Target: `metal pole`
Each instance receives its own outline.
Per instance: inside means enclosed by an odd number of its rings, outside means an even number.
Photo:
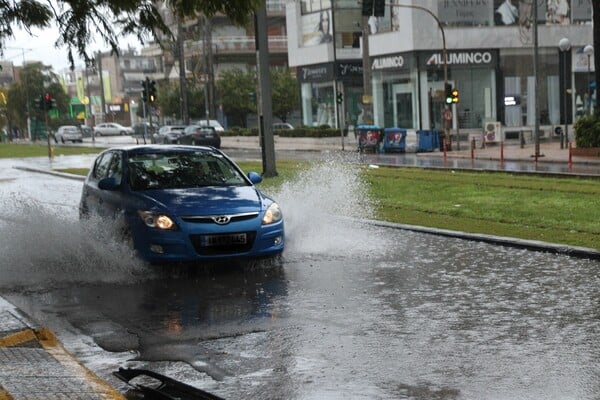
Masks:
[[[592,113],[592,98],[591,79],[591,54],[587,53],[588,63],[588,94],[589,112],[590,116]]]
[[[535,149],[534,156],[536,164],[540,155],[539,126],[539,80],[540,78],[538,72],[538,26],[537,25],[538,17],[537,7],[534,3],[533,10],[533,25],[534,47],[534,61],[533,70],[535,87],[534,92],[535,97],[534,116],[534,127]]]
[[[257,55],[257,73],[259,80],[260,92],[260,126],[263,143],[264,169],[262,174],[266,177],[272,177],[277,176],[274,139],[272,124],[272,89],[270,72],[269,51],[268,46],[266,0],[262,4],[255,12]]]

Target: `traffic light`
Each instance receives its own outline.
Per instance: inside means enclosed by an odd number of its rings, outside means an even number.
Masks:
[[[383,17],[385,14],[385,0],[374,0],[373,9],[373,15],[376,17]]]
[[[147,79],[140,82],[142,86],[142,100],[143,102],[147,102],[148,100],[148,89],[147,82],[148,84],[148,79]]]
[[[369,16],[373,15],[374,0],[362,0],[362,15],[365,16]]]
[[[453,102],[453,89],[451,84],[450,83],[446,83],[445,86],[445,103],[448,104],[452,104]]]
[[[35,105],[35,108],[42,110],[45,108],[45,99],[44,95],[40,95],[40,97],[34,101]]]
[[[44,108],[45,110],[49,110],[56,109],[56,100],[48,93],[44,95]]]
[[[338,94],[337,92],[337,96],[336,100],[337,104],[342,104],[343,102],[343,95],[340,91]]]
[[[156,83],[153,79],[152,81],[149,81],[148,96],[149,101],[152,103],[156,101],[157,97]]]
[[[456,103],[455,104],[459,102],[459,93],[458,89],[454,88],[452,91],[451,95],[452,99],[452,103]]]

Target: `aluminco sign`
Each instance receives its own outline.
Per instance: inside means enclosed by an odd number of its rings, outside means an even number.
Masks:
[[[400,68],[404,66],[404,57],[397,55],[399,56],[394,56],[379,58],[374,60],[372,64],[372,70],[378,70],[390,68]]]
[[[493,59],[492,52],[456,52],[454,53],[448,53],[446,61],[447,64],[490,64]],[[426,65],[438,65],[443,64],[443,56],[439,53],[435,53],[427,60]]]

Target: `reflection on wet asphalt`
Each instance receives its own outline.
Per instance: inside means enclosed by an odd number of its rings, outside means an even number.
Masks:
[[[473,399],[491,398],[508,399],[595,399],[600,394],[599,365],[600,304],[598,262],[487,245],[382,228],[373,233],[381,245],[369,253],[354,252],[324,256],[295,254],[282,260],[282,267],[239,269],[202,272],[174,278],[151,276],[138,282],[121,284],[93,284],[57,288],[35,300],[49,313],[72,309],[66,317],[76,328],[93,337],[110,352],[134,350],[130,365],[149,365],[172,375],[179,370],[166,362],[185,361],[195,373],[186,370],[179,376],[227,398],[291,398],[297,399],[342,398],[386,399],[405,398]],[[9,298],[17,304],[27,304],[35,294],[13,294]]]

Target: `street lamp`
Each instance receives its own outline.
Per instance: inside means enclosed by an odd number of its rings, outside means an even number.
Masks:
[[[567,66],[567,54],[571,47],[571,44],[568,38],[562,38],[559,42],[558,46],[563,55],[563,62],[564,80],[563,87],[564,85],[563,105],[563,109],[565,129],[564,132],[565,144],[568,144],[568,108],[567,106],[569,97],[568,96],[569,93],[567,87],[568,83]],[[561,150],[563,147],[563,138],[561,135]]]
[[[591,78],[591,56],[594,52],[594,50],[593,46],[588,44],[584,47],[583,51],[586,56],[587,54],[588,64],[588,94],[589,110],[589,114],[592,114],[592,99]]]

